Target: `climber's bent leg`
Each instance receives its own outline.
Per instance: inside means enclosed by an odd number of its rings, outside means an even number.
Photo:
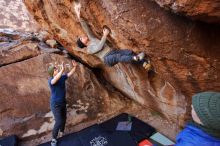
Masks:
[[[112,56],[115,56],[116,55],[118,51],[117,50],[113,50],[109,52],[104,58],[104,62],[107,66],[111,66],[110,67],[115,65],[117,62],[117,60]]]
[[[104,61],[106,65],[110,66],[114,66],[116,64],[120,62],[132,63],[134,55],[132,51],[128,50],[122,50],[120,51],[118,50],[114,50],[112,51],[104,57]]]
[[[121,50],[117,50],[117,54],[124,55],[134,55],[133,51],[132,51],[128,49],[125,49]]]

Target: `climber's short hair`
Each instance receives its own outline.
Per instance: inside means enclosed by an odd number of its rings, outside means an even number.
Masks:
[[[56,68],[54,65],[50,65],[48,68],[48,74],[51,76],[49,77],[53,77],[54,71]]]
[[[81,40],[79,37],[76,42],[78,47],[81,48],[85,48],[86,46]]]

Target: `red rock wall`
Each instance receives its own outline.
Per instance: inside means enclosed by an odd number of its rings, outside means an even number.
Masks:
[[[51,140],[51,133],[54,123],[54,119],[50,110],[50,106],[49,102],[50,98],[50,93],[47,81],[49,77],[47,73],[47,68],[51,63],[56,64],[60,63],[64,60],[65,68],[65,72],[68,72],[71,67],[70,59],[67,54],[56,47],[52,48],[44,42],[37,40],[37,38],[42,39],[42,34],[48,34],[45,32],[41,32],[40,34],[24,33],[13,31],[4,30],[0,29],[0,78],[1,82],[0,87],[1,92],[0,93],[0,138],[10,135],[15,134],[19,137],[21,141],[20,145],[29,146],[37,145]],[[66,83],[67,87],[67,122],[65,130],[65,134],[71,133],[80,130],[96,123],[98,123],[124,112],[135,116],[146,122],[156,128],[170,138],[175,139],[176,133],[180,130],[177,125],[170,122],[164,118],[157,112],[153,111],[148,108],[141,106],[120,93],[105,80],[99,70],[88,67],[89,65],[78,63],[78,66],[73,76],[68,79]],[[52,39],[52,36],[47,36],[46,39]]]
[[[1,18],[0,24],[0,28],[12,28],[17,30],[26,31],[36,31],[40,28],[39,27],[32,17],[29,14],[22,0],[1,0],[0,3],[0,20]]]
[[[48,66],[51,64],[60,63],[64,61],[66,74],[71,68],[71,63],[70,59],[65,57],[59,49],[56,55],[53,51],[56,49],[52,48],[43,49],[38,45],[44,42],[32,41],[29,39],[22,40],[27,34],[14,33],[8,34],[0,33],[0,46],[1,50],[0,55],[0,103],[1,103],[0,110],[0,137],[15,134],[24,139],[32,137],[37,139],[41,136],[48,133],[53,128],[54,122],[53,116],[50,110],[50,90],[48,84],[49,77],[47,71]],[[125,105],[131,103],[126,98],[114,89],[105,85],[98,80],[93,72],[82,64],[78,63],[76,71],[66,82],[67,96],[66,94],[68,106],[67,105],[68,115],[66,127],[68,129],[74,125],[81,123],[88,126],[87,122],[93,120],[97,120],[102,117],[116,113],[123,108]],[[10,42],[1,40],[5,37],[5,38],[11,39]]]
[[[123,1],[111,0],[95,0],[91,1],[87,0],[82,0],[82,14],[88,21],[97,37],[101,38],[102,30],[102,26],[106,25],[111,29],[112,33],[108,40],[111,46],[122,49],[127,48],[137,52],[143,51],[151,57],[156,73],[148,75],[140,66],[125,64],[120,64],[111,68],[104,66],[97,58],[75,50],[76,45],[75,41],[79,35],[83,33],[79,24],[73,11],[73,0],[58,1],[52,0],[42,0],[34,1],[24,0],[27,7],[41,27],[51,32],[58,41],[63,44],[70,53],[80,58],[85,63],[92,67],[97,67],[101,69],[104,76],[112,85],[129,97],[143,105],[154,109],[160,112],[180,125],[184,124],[190,113],[191,96],[196,93],[207,90],[211,90],[220,91],[220,70],[219,66],[220,52],[219,48],[220,44],[220,30],[219,26],[195,22],[183,17],[175,15],[161,8],[154,2],[146,0],[140,0],[136,1],[132,0]]]
[[[218,0],[153,0],[155,1],[162,7],[164,7],[172,10],[173,12],[186,15],[192,17],[190,18],[195,19],[211,23],[216,23],[220,24],[220,1]]]

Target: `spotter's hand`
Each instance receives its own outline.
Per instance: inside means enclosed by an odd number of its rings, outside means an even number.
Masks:
[[[72,63],[73,67],[76,67],[77,65],[76,61],[72,60]]]

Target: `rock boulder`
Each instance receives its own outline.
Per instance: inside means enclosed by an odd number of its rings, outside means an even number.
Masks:
[[[81,0],[82,10],[81,8],[82,15],[88,22],[94,34],[101,39],[102,31],[102,26],[107,25],[111,30],[111,34],[108,38],[108,42],[112,47],[120,49],[130,49],[137,53],[142,51],[149,55],[152,63],[155,69],[154,73],[147,73],[141,66],[128,64],[120,64],[110,68],[103,65],[98,58],[76,50],[76,46],[75,41],[83,32],[74,13],[74,0],[68,0],[59,1],[51,0],[44,0],[34,1],[24,0],[28,9],[42,28],[46,29],[72,54],[91,67],[101,69],[101,73],[105,78],[110,83],[119,90],[132,99],[147,107],[149,107],[161,113],[169,119],[171,119],[180,125],[184,125],[185,121],[190,117],[191,96],[198,92],[209,90],[219,91],[220,87],[220,70],[219,66],[220,52],[219,48],[220,44],[220,28],[216,25],[205,24],[200,22],[195,22],[183,17],[175,15],[167,11],[160,7],[154,2],[147,0],[140,0],[136,1],[132,0],[123,1],[111,0]]]

